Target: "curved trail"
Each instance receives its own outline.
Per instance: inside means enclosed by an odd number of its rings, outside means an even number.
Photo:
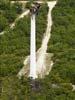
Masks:
[[[16,18],[16,19],[13,23],[9,25],[11,27],[9,28],[14,28],[16,21],[17,21],[22,18],[29,13],[29,10],[24,11],[19,17]],[[23,4],[29,2],[27,1],[11,1],[11,5],[12,4],[16,2],[21,3]],[[5,32],[6,31],[2,31],[1,33],[0,31],[0,35],[3,35]],[[44,3],[41,1],[36,1],[39,3]]]
[[[14,29],[13,28],[15,27],[16,21],[17,21],[27,15],[28,15],[29,11],[30,10],[27,10],[24,12],[17,18],[16,19],[10,26],[10,28]],[[0,35],[2,35],[6,32],[4,31],[0,33]]]
[[[29,10],[27,10],[21,14],[18,18],[16,18],[15,22],[10,25],[10,28],[14,28],[16,21],[17,21],[25,16],[29,13]]]
[[[51,32],[52,20],[51,12],[55,5],[56,5],[56,1],[51,1],[53,2],[47,2],[48,4],[49,9],[48,16],[47,22],[48,21],[47,25],[47,29],[44,37],[42,43],[39,53],[37,63],[37,73],[40,74],[41,74],[42,71],[46,69],[45,65],[45,61],[47,49],[47,45],[51,35]],[[53,64],[52,63],[52,65],[53,65]]]

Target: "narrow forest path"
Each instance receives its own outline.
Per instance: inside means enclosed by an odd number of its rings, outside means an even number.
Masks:
[[[28,15],[29,11],[30,10],[27,10],[24,12],[17,18],[15,19],[17,20],[13,21],[15,22],[10,25],[10,28],[14,28],[14,27],[16,23],[16,21],[17,21],[27,15]]]
[[[30,10],[27,10],[25,11],[15,19],[15,20],[11,25],[10,23],[10,27],[12,30],[15,26],[16,22],[25,16],[28,15],[29,11]],[[0,34],[1,35],[2,35],[6,32],[4,31],[2,31]]]

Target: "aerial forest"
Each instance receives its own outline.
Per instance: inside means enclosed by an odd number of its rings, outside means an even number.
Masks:
[[[58,0],[56,5],[54,9],[52,11],[52,17],[53,23],[51,33],[51,37],[48,44],[48,48],[47,52],[49,53],[53,53],[53,55],[52,59],[54,63],[53,67],[49,75],[47,75],[42,79],[38,78],[36,81],[40,84],[40,88],[39,89],[34,91],[31,87],[30,83],[30,79],[26,77],[22,77],[21,79],[18,79],[17,75],[18,73],[24,65],[23,66],[23,61],[26,59],[24,58],[30,54],[30,14],[29,14],[18,20],[17,20],[14,29],[10,28],[11,24],[15,22],[15,21],[23,12],[27,10],[30,5],[29,2],[27,5],[23,5],[15,0],[16,2],[11,4],[11,2],[12,0],[0,0],[0,33],[4,32],[4,34],[0,35],[0,100],[75,100],[75,89],[73,92],[73,88],[72,85],[75,85],[75,0]],[[47,22],[48,6],[46,2],[49,1],[54,1],[52,0],[43,0],[45,3],[40,6],[39,12],[36,17],[36,44],[37,50],[40,48],[44,34],[46,30],[47,26]],[[33,0],[30,1],[33,2]]]

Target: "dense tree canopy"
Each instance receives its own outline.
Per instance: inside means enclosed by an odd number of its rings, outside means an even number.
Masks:
[[[0,15],[0,32],[3,31],[6,27],[7,25],[8,27],[8,21],[4,16]]]

